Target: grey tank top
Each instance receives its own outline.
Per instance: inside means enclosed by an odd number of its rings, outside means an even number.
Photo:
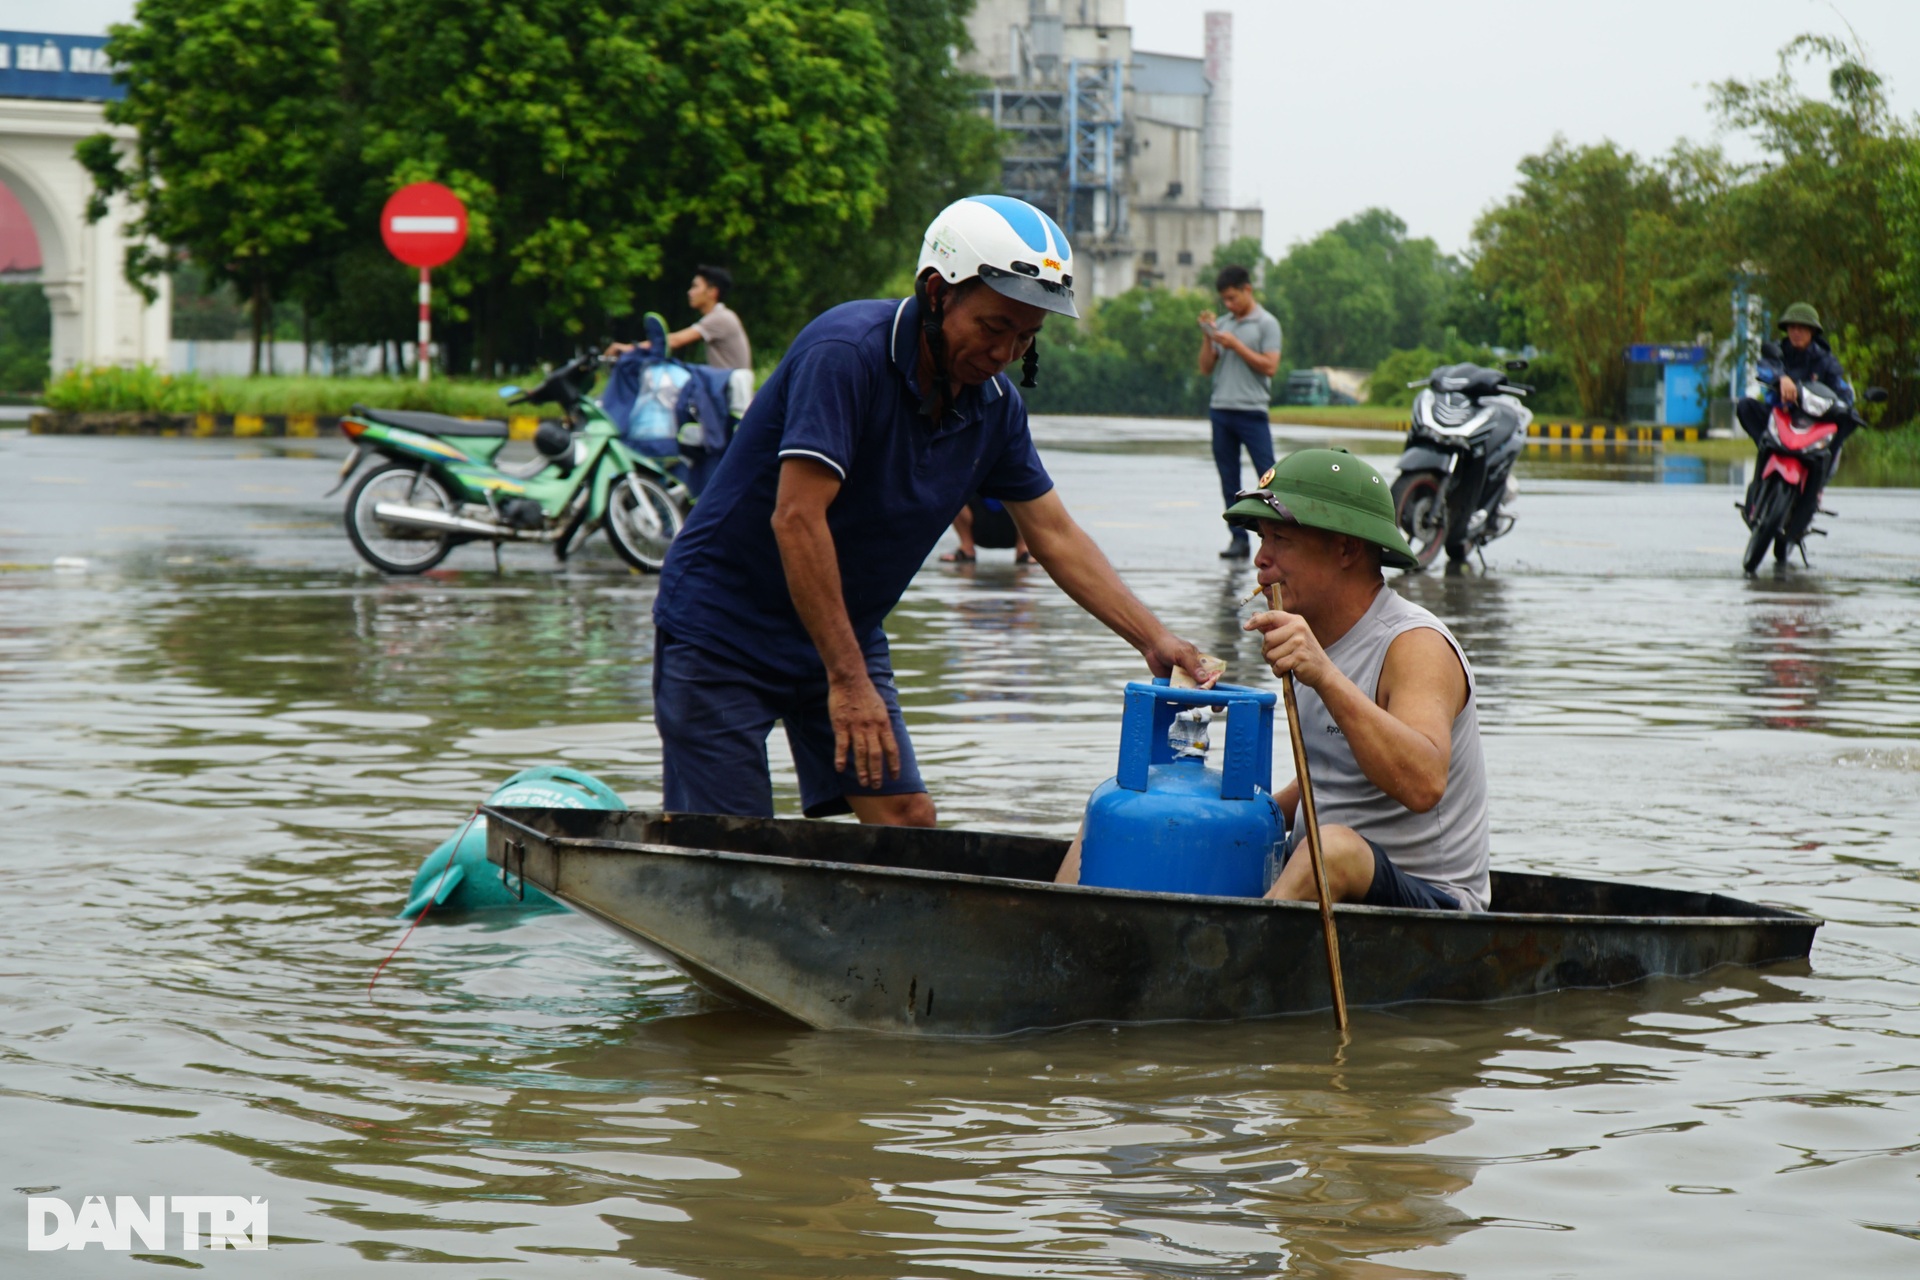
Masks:
[[[1400,869],[1449,891],[1469,910],[1489,910],[1489,830],[1485,765],[1477,717],[1477,687],[1469,664],[1457,640],[1436,616],[1383,585],[1365,614],[1338,642],[1326,649],[1329,659],[1366,695],[1377,702],[1379,679],[1390,644],[1407,631],[1426,628],[1442,634],[1458,655],[1468,683],[1468,698],[1453,722],[1447,784],[1441,801],[1427,813],[1416,813],[1385,794],[1362,774],[1342,733],[1315,691],[1296,681],[1298,707],[1319,820],[1324,825],[1347,825],[1379,846]],[[1293,845],[1304,836],[1304,819],[1297,809],[1293,825]]]

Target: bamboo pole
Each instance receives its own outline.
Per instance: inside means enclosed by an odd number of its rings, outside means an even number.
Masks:
[[[1297,779],[1299,783],[1305,833],[1320,910],[1332,991],[1336,1027],[1343,1032],[1348,1028],[1348,1018],[1337,934],[1323,858],[1320,834],[1292,673],[1288,672],[1282,678],[1283,695]],[[1270,605],[1276,611],[1283,610],[1282,592],[1277,582],[1268,587]]]

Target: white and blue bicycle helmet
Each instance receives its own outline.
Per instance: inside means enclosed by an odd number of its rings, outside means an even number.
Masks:
[[[933,268],[950,285],[977,277],[1003,296],[1070,318],[1079,318],[1073,291],[1073,261],[1070,243],[1057,224],[1044,212],[1022,200],[1004,195],[973,195],[950,204],[936,216],[926,233],[915,274],[917,279]]]

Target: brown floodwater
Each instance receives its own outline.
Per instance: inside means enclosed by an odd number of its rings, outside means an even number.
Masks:
[[[823,1034],[715,1004],[649,956],[573,914],[432,920],[416,931],[368,996],[368,978],[405,929],[395,916],[421,857],[509,772],[558,761],[595,772],[639,807],[658,799],[658,748],[648,720],[653,579],[629,575],[601,545],[558,572],[540,552],[461,550],[431,579],[386,581],[356,566],[326,490],[339,454],[229,442],[34,439],[6,433],[0,447],[18,499],[0,517],[0,887],[15,916],[0,945],[0,1161],[17,1207],[0,1236],[0,1274],[141,1276],[154,1261],[273,1277],[361,1276],[378,1265],[438,1276],[1025,1277],[1913,1275],[1920,1266],[1920,492],[1838,487],[1811,567],[1742,579],[1734,498],[1744,469],[1631,450],[1529,455],[1516,531],[1471,572],[1395,581],[1457,630],[1481,678],[1496,866],[1728,892],[1825,917],[1810,962],[1483,1006],[1361,1010],[1344,1045],[1317,1016],[1238,1025],[1090,1028],[976,1044]],[[1112,763],[1131,654],[1034,571],[991,551],[965,570],[929,562],[890,624],[906,715],[944,823],[1064,835]],[[1192,426],[1084,421],[1041,423],[1044,452],[1067,501],[1146,601],[1252,684],[1266,680],[1237,626],[1249,569],[1222,564],[1213,467]],[[26,1253],[24,1196],[261,1195],[271,1204],[272,1253]],[[796,790],[775,734],[776,794],[791,813]]]

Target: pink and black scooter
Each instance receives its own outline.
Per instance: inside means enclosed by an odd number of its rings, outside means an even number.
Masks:
[[[1840,447],[1848,435],[1866,421],[1831,388],[1815,380],[1800,384],[1797,404],[1774,406],[1759,450],[1760,473],[1749,500],[1739,505],[1751,532],[1742,563],[1746,573],[1753,574],[1771,546],[1776,562],[1784,564],[1793,549],[1798,548],[1806,565],[1805,537],[1825,533],[1811,527],[1823,488],[1837,466]],[[1770,342],[1763,347],[1762,381],[1776,381],[1779,375],[1780,348]],[[1868,388],[1861,399],[1879,403],[1888,397],[1882,388]]]

